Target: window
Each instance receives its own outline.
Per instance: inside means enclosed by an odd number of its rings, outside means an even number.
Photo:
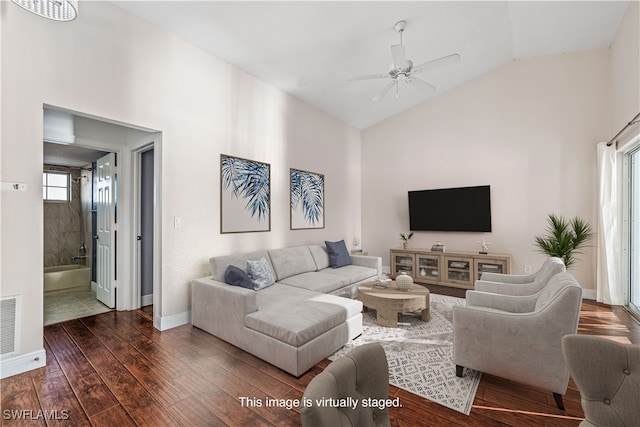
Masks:
[[[69,189],[70,179],[70,174],[63,172],[43,172],[43,199],[46,201],[55,201],[59,202],[61,201],[65,202],[70,200],[70,193]]]

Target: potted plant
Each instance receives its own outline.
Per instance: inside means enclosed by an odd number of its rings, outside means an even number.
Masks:
[[[406,249],[407,249],[408,241],[412,238],[414,233],[412,232],[408,233],[400,233],[400,237],[403,241],[403,248]]]
[[[535,236],[535,242],[541,252],[553,257],[561,258],[568,269],[576,259],[573,254],[582,253],[579,249],[589,241],[593,235],[590,224],[578,217],[568,220],[560,216],[553,214],[549,214],[548,221],[547,234],[543,236]]]

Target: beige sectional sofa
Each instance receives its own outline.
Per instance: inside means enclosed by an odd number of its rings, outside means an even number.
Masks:
[[[318,245],[311,245],[233,255],[213,257],[210,261],[212,276],[194,280],[192,284],[192,324],[296,376],[300,376],[319,361],[328,356],[349,341],[362,333],[362,303],[354,299],[359,284],[373,279],[381,274],[382,262],[380,257],[362,256],[351,256],[351,264],[338,268],[331,268],[326,247]],[[246,271],[246,263],[262,258],[268,261],[276,283],[266,288],[257,291],[224,283],[224,274],[230,264]]]

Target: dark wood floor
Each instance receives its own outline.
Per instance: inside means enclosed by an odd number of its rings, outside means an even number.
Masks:
[[[325,359],[300,378],[296,378],[188,324],[161,333],[153,328],[150,311],[146,310],[108,313],[49,326],[44,328],[44,345],[47,352],[47,367],[2,380],[2,425],[145,426],[204,426],[209,425],[252,426],[293,426],[301,424],[297,409],[241,406],[240,397],[258,398],[300,399],[306,386],[329,362]],[[564,398],[567,409],[564,413],[556,408],[551,394],[484,374],[469,417],[394,387],[390,391],[392,397],[400,397],[402,408],[391,409],[392,425],[400,426],[577,426],[583,416],[578,392],[573,382]],[[623,308],[606,306],[592,302],[584,302],[579,333],[604,336],[624,342],[640,343],[640,327]]]

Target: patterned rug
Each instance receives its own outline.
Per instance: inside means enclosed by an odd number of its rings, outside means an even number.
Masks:
[[[469,416],[482,373],[467,369],[463,378],[456,377],[454,364],[452,360],[453,351],[452,306],[466,304],[464,299],[435,294],[430,294],[431,320],[427,322],[421,321],[419,315],[407,314],[400,314],[398,328],[391,328],[375,325],[375,310],[367,310],[363,315],[364,332],[361,336],[353,340],[328,358],[334,360],[350,351],[353,347],[372,342],[379,342],[384,347],[389,365],[390,384]]]

